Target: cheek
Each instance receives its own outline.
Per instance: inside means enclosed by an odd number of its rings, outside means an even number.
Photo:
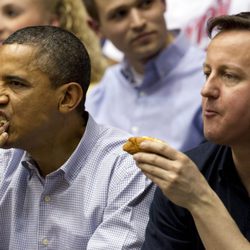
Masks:
[[[114,45],[120,50],[122,51],[126,50],[129,45],[130,36],[127,30],[126,29],[124,30],[120,30],[116,32],[117,31],[108,34],[108,35],[104,36],[109,40],[111,40]]]
[[[235,100],[235,102],[228,106],[228,110],[226,115],[225,118],[224,123],[223,121],[224,126],[228,128],[229,133],[235,134],[239,133],[240,134],[248,131],[250,126],[250,107],[246,108],[249,104],[245,102],[240,102],[240,100]]]
[[[26,18],[21,17],[13,21],[11,25],[9,26],[11,31],[14,32],[17,30],[21,29],[30,25],[34,25],[33,24],[26,20]]]
[[[243,118],[244,116],[249,115],[250,111],[250,103],[249,92],[250,90],[247,90],[239,92],[235,92],[233,93],[233,97],[227,104],[227,108],[230,114],[230,111],[235,117],[238,116],[239,118]]]
[[[146,18],[148,22],[152,22],[158,25],[159,26],[166,26],[166,21],[164,16],[165,14],[165,9],[160,7],[159,8],[155,8],[155,10],[152,10],[150,11],[145,14],[145,18]]]
[[[20,19],[16,19],[12,20],[12,21],[8,23],[7,28],[8,26],[8,32],[9,32],[8,36],[17,30],[22,28],[25,27],[25,23],[24,25],[23,23],[18,20]]]
[[[119,24],[121,25],[116,25],[111,29],[107,32],[106,36],[112,40],[122,42],[125,38],[126,37],[128,32],[130,32],[127,30],[129,30],[127,26],[125,25]]]
[[[39,12],[37,14],[37,11],[31,11],[31,10],[24,13],[15,19],[13,19],[13,29],[17,30],[28,26],[35,25],[41,25],[44,19],[42,19],[42,17]]]

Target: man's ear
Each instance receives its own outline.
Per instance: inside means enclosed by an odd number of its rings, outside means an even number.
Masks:
[[[89,27],[100,39],[102,38],[102,34],[100,30],[100,24],[96,21],[93,19],[89,17],[87,19],[87,23]]]
[[[58,108],[60,112],[65,113],[75,110],[81,101],[83,97],[83,91],[81,87],[78,83],[72,82],[70,82],[59,87],[58,92],[59,90],[59,95]]]

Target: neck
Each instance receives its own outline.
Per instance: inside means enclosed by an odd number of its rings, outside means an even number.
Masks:
[[[145,68],[145,66],[147,63],[148,62],[159,54],[163,50],[167,47],[173,42],[174,38],[173,34],[170,32],[168,32],[166,39],[165,45],[163,46],[161,50],[160,50],[156,53],[148,57],[139,59],[131,58],[134,56],[132,55],[131,57],[127,56],[128,61],[137,73],[142,74],[144,74]]]
[[[81,121],[74,122],[70,121],[65,122],[58,129],[56,133],[55,130],[51,136],[50,134],[51,139],[47,139],[45,143],[33,150],[29,150],[29,152],[32,157],[36,162],[38,166],[40,172],[43,177],[55,171],[61,167],[69,158],[72,154],[74,150],[75,150],[81,139],[85,129]]]

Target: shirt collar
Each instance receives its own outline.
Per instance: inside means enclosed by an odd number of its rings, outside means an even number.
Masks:
[[[38,170],[36,162],[35,162],[27,151],[26,150],[21,161],[21,165],[28,171],[29,177],[30,179],[34,173],[42,180],[43,179],[39,172],[39,170]]]
[[[65,178],[69,181],[67,182],[72,183],[73,181],[84,166],[87,158],[91,153],[99,138],[100,138],[100,134],[102,133],[101,129],[102,127],[97,124],[94,120],[91,115],[89,115],[85,131],[77,147],[70,157],[63,165],[61,168],[65,173]]]
[[[172,32],[175,38],[173,42],[158,55],[156,59],[149,62],[146,66],[146,71],[150,64],[154,64],[154,68],[155,68],[159,77],[161,78],[170,73],[179,63],[185,55],[187,52],[190,46],[190,42],[184,33],[177,30]]]
[[[54,175],[63,173],[65,180],[70,184],[72,183],[85,164],[86,159],[91,153],[100,136],[102,126],[99,126],[89,114],[85,131],[78,145],[68,160],[58,169],[49,175]],[[21,164],[28,170],[30,177],[35,173],[40,177],[39,171],[36,166],[36,163],[26,151]]]
[[[179,30],[173,30],[172,32],[175,38],[173,42],[154,58],[147,63],[145,67],[145,77],[146,79],[148,74],[152,74],[152,70],[156,78],[163,78],[177,66],[187,52],[191,44],[184,32],[180,32]],[[121,72],[126,79],[132,84],[135,84],[135,78],[133,74],[133,71],[125,57],[121,64]],[[157,83],[154,81],[149,84]]]

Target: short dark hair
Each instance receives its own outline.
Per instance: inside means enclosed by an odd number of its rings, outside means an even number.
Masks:
[[[250,31],[250,12],[241,12],[241,13],[234,15],[224,15],[212,18],[208,20],[207,27],[207,32],[209,37],[211,38],[212,36],[212,34],[215,29],[219,32],[223,31],[238,30],[246,30]]]
[[[70,82],[76,82],[82,87],[84,95],[81,103],[80,108],[84,110],[85,97],[90,81],[90,73],[91,69],[89,56],[87,51],[83,44],[75,35],[70,32],[58,27],[50,26],[32,26],[23,28],[10,35],[3,43],[3,45],[15,44],[19,44],[32,46],[37,49],[36,59],[34,63],[38,66],[40,70],[47,74],[51,82],[51,87],[57,87]]]
[[[100,21],[99,19],[99,15],[97,7],[95,0],[82,0],[88,13],[92,19],[93,17],[93,19],[98,22]]]

